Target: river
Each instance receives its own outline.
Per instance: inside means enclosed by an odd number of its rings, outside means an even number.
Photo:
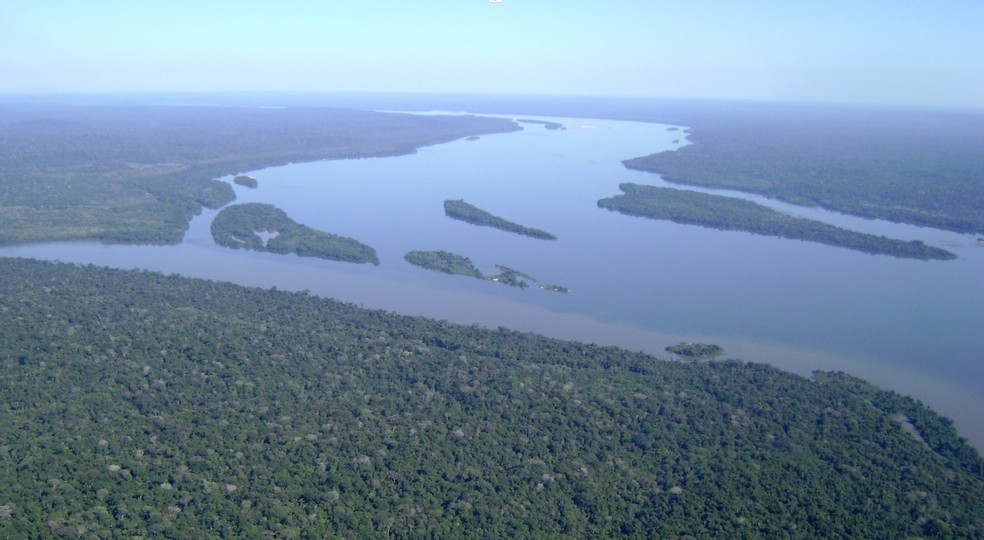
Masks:
[[[757,196],[737,195],[794,214],[876,234],[923,241],[955,252],[958,260],[926,262],[871,255],[813,243],[695,227],[620,215],[596,207],[598,199],[618,194],[621,181],[666,186],[657,175],[624,169],[620,160],[686,145],[685,127],[620,121],[532,117],[564,124],[565,130],[549,130],[538,124],[524,124],[524,131],[427,147],[414,154],[395,157],[303,163],[250,172],[260,182],[257,190],[235,185],[237,202],[272,202],[302,224],[361,240],[377,249],[382,264],[370,266],[232,250],[215,245],[208,229],[216,210],[194,217],[183,242],[175,247],[114,246],[91,243],[58,243],[1,248],[0,255],[146,269],[289,290],[304,290],[366,306],[469,323],[526,330],[562,338],[621,346],[667,356],[663,348],[683,340],[722,344],[727,356],[766,363],[807,376],[812,370],[841,370],[919,399],[950,418],[979,449],[984,444],[984,364],[984,251],[974,236],[858,218],[778,203]],[[503,263],[549,283],[569,287],[569,295],[428,272],[405,263],[402,255],[413,249],[442,249],[468,256],[487,274]],[[459,198],[509,220],[557,234],[557,241],[538,240],[451,220],[443,214],[443,200]]]

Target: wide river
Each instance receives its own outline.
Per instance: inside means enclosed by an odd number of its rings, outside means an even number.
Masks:
[[[533,331],[547,335],[649,351],[667,358],[664,347],[686,340],[719,343],[730,357],[763,362],[807,376],[812,370],[841,370],[919,399],[954,420],[963,435],[984,449],[984,250],[973,236],[863,219],[739,195],[784,211],[871,233],[922,241],[954,251],[958,260],[926,262],[871,255],[817,244],[629,217],[597,208],[598,199],[618,194],[621,181],[666,186],[657,175],[624,169],[621,160],[687,144],[683,127],[631,122],[537,117],[563,123],[567,130],[548,130],[538,124],[524,124],[524,131],[436,145],[407,156],[294,164],[250,173],[260,181],[258,190],[235,186],[239,202],[274,203],[300,223],[362,241],[376,248],[382,264],[371,266],[233,250],[215,245],[208,229],[215,210],[195,217],[182,245],[166,247],[112,246],[90,243],[60,243],[2,248],[1,255],[146,269],[289,290],[302,290],[371,307],[463,322]],[[442,249],[468,256],[487,274],[503,263],[549,283],[569,287],[570,294],[524,289],[418,269],[402,260],[413,249]],[[506,219],[557,234],[558,241],[538,240],[451,220],[443,214],[443,200],[460,198]]]

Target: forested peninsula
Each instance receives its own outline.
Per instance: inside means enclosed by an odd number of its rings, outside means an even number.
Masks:
[[[137,106],[21,104],[0,106],[0,245],[55,241],[92,240],[110,243],[173,244],[180,242],[191,218],[204,208],[219,208],[236,198],[231,185],[214,178],[294,162],[396,155],[414,152],[417,147],[456,140],[466,136],[520,130],[518,125],[505,119],[464,116],[420,116],[315,107],[291,107],[280,109],[249,107]]]
[[[811,380],[766,366],[735,361],[668,362],[640,353],[373,311],[315,296],[150,273],[2,258],[0,266],[0,500],[0,537],[201,537],[368,537],[405,536],[454,538],[609,537],[768,537],[841,538],[979,537],[984,527],[984,462],[948,422],[917,402],[840,373],[819,373]]]
[[[446,200],[444,204],[445,212],[448,217],[475,225],[492,227],[497,229],[538,239],[555,240],[557,236],[542,230],[528,227],[508,221],[467,203],[461,199],[456,200]]]
[[[270,204],[258,203],[246,203],[223,208],[216,216],[211,225],[211,234],[217,244],[236,249],[241,248],[283,254],[293,253],[299,256],[358,263],[380,264],[375,249],[354,239],[317,230],[295,222],[282,210]]]
[[[817,206],[848,214],[972,234],[984,233],[984,138],[984,115],[979,111],[946,111],[881,108],[719,104],[715,113],[696,110],[650,114],[694,127],[688,138],[693,144],[671,151],[624,160],[625,167],[659,174],[668,182],[745,191],[803,206]]]
[[[599,207],[629,215],[725,230],[743,231],[755,234],[810,241],[872,254],[906,258],[947,260],[957,258],[952,252],[924,244],[920,241],[905,241],[848,230],[818,221],[791,216],[747,200],[686,190],[624,183],[619,186],[623,194],[597,201]]]

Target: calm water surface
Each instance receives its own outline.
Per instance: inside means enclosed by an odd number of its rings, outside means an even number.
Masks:
[[[2,248],[0,254],[154,270],[313,293],[397,312],[533,331],[557,337],[622,346],[666,356],[662,348],[682,340],[720,343],[732,357],[765,362],[805,375],[815,369],[843,370],[920,399],[949,417],[979,449],[984,444],[984,363],[984,251],[972,236],[870,220],[782,204],[755,196],[738,195],[787,212],[877,234],[924,241],[954,251],[960,258],[945,262],[909,261],[797,241],[720,231],[625,216],[597,208],[596,200],[618,194],[621,181],[666,186],[657,175],[624,169],[620,160],[686,145],[684,132],[658,124],[538,117],[563,123],[568,129],[556,132],[526,123],[524,131],[429,147],[408,156],[295,164],[253,172],[261,186],[256,190],[235,186],[239,202],[275,203],[300,223],[362,241],[377,249],[382,264],[378,267],[232,250],[215,245],[208,232],[215,210],[195,217],[183,243],[173,247],[109,246],[87,243],[51,244]],[[434,273],[411,266],[401,257],[412,249],[442,249],[466,255],[488,274],[500,263],[572,290],[566,295]],[[537,240],[451,220],[443,214],[443,200],[459,198],[512,221],[556,233],[558,241]]]

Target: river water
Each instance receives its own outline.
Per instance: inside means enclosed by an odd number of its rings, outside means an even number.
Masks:
[[[216,211],[206,211],[194,218],[182,244],[173,247],[113,246],[90,243],[59,243],[1,248],[0,255],[146,269],[289,290],[304,290],[370,307],[470,323],[533,331],[557,337],[644,350],[666,357],[663,348],[683,340],[719,343],[730,357],[762,362],[805,375],[816,369],[841,370],[917,398],[954,420],[960,431],[980,449],[984,444],[984,369],[984,251],[973,236],[851,217],[816,209],[796,207],[745,194],[699,190],[740,196],[791,213],[871,233],[924,242],[951,250],[960,258],[952,261],[917,261],[870,255],[801,241],[714,230],[626,216],[596,208],[598,199],[618,194],[621,181],[666,186],[657,175],[624,169],[621,160],[687,145],[685,127],[620,121],[533,117],[563,123],[566,130],[549,130],[538,124],[524,124],[524,131],[432,146],[407,156],[294,164],[249,173],[260,181],[257,190],[236,186],[237,202],[271,202],[305,225],[358,239],[376,248],[382,264],[371,266],[233,250],[215,245],[208,230]],[[446,250],[468,256],[487,274],[503,263],[549,283],[569,287],[569,295],[430,272],[407,264],[402,255],[413,249]],[[509,220],[557,234],[558,241],[538,240],[451,220],[443,214],[443,200],[459,198]]]

